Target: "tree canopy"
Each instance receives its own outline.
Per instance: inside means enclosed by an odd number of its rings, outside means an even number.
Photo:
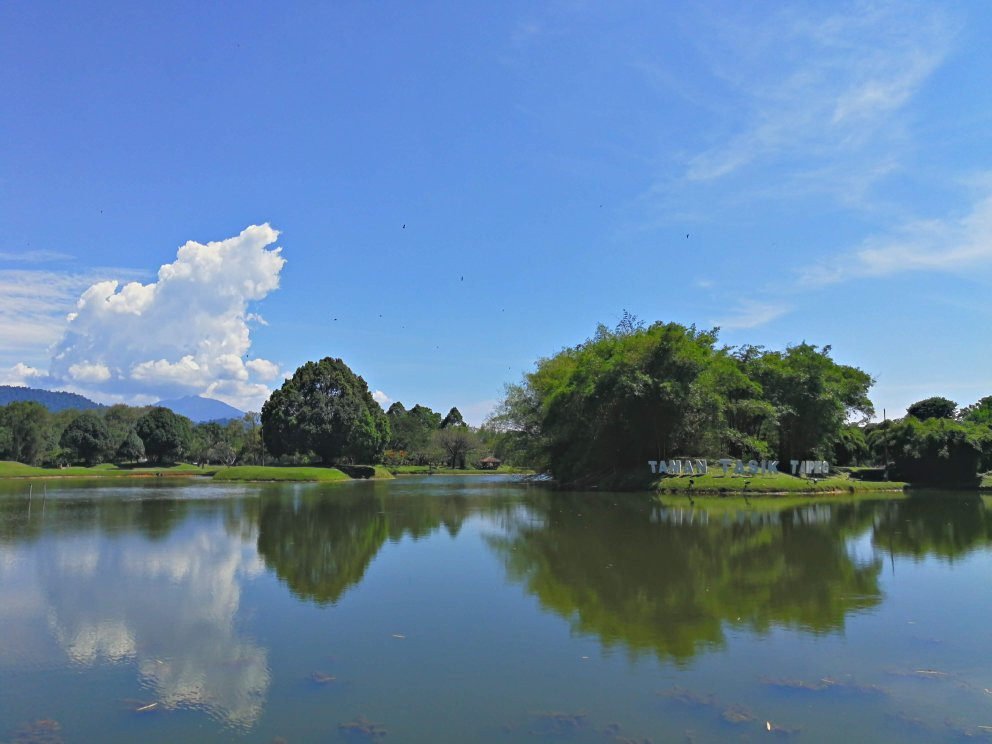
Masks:
[[[164,407],[153,407],[136,422],[135,429],[143,443],[146,454],[160,463],[168,461],[176,461],[189,451],[192,433],[191,421]]]
[[[65,429],[60,438],[60,446],[67,451],[73,459],[85,461],[86,465],[92,465],[101,461],[111,453],[112,439],[110,431],[103,417],[91,411],[84,411],[75,418]]]
[[[912,416],[921,421],[937,418],[940,419],[953,419],[957,408],[957,403],[941,396],[934,396],[911,404],[907,409],[907,415]]]
[[[718,346],[718,329],[703,331],[673,323],[655,323],[647,327],[628,315],[614,331],[600,325],[592,339],[539,361],[520,386],[511,386],[489,424],[515,437],[515,446],[530,454],[533,466],[548,469],[560,481],[569,482],[643,464],[646,460],[679,457],[776,457],[782,460],[828,457],[849,416],[874,412],[867,393],[873,379],[865,372],[833,361],[829,346],[820,348],[804,343],[776,352],[753,346],[736,349]]]
[[[372,397],[365,380],[356,374],[340,359],[327,357],[317,362],[308,362],[296,370],[291,378],[275,391],[263,406],[261,414],[262,434],[266,447],[275,455],[314,452],[327,464],[342,460],[368,463],[377,462],[389,440],[390,432],[389,420]]]

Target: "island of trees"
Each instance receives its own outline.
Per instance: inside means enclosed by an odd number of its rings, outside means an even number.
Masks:
[[[226,465],[324,465],[383,464],[395,470],[440,467],[463,469],[498,463],[546,472],[561,484],[580,486],[608,482],[620,473],[645,473],[647,461],[678,458],[764,460],[826,460],[869,478],[964,484],[992,468],[992,395],[960,409],[954,401],[934,396],[911,405],[905,418],[873,423],[874,408],[867,394],[873,381],[868,372],[834,361],[830,348],[801,343],[777,351],[749,345],[734,347],[719,344],[718,331],[660,322],[647,326],[627,313],[615,328],[599,327],[590,339],[540,360],[520,383],[509,385],[494,414],[480,427],[468,426],[454,406],[444,416],[419,403],[409,408],[396,401],[385,412],[373,399],[366,383],[340,359],[326,358],[304,364],[269,398],[260,411],[231,421],[196,424],[166,408],[117,405],[93,410],[65,409],[53,412],[37,401],[16,401],[0,408],[0,459],[36,465],[193,462]]]

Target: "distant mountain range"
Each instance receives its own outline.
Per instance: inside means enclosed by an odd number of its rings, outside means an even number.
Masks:
[[[2,385],[0,389],[0,406],[4,406],[14,402],[34,401],[40,403],[53,412],[57,412],[68,409],[77,409],[81,410],[102,408],[105,407],[81,395],[69,392],[53,391],[25,387]]]
[[[239,419],[244,416],[244,412],[218,400],[199,396],[186,396],[177,399],[160,401],[154,405],[168,408],[176,413],[187,417],[197,423],[213,421],[224,421],[232,419]]]
[[[104,408],[104,406],[76,393],[54,391],[25,387],[2,385],[0,389],[0,407],[15,402],[32,401],[40,403],[53,412],[69,409],[76,409],[80,410]],[[199,396],[186,396],[177,399],[160,401],[154,405],[165,407],[198,423],[243,418],[244,412],[218,400]]]

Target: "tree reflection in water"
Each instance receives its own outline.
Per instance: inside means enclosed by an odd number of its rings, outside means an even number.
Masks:
[[[992,543],[992,515],[979,495],[967,493],[942,495],[930,494],[914,495],[879,509],[873,529],[873,545],[878,549],[896,556],[905,556],[920,559],[930,556],[949,561],[954,561],[973,551]]]
[[[370,563],[387,540],[398,541],[406,535],[418,540],[443,527],[454,537],[470,511],[479,507],[458,493],[437,495],[423,492],[410,498],[390,493],[387,483],[368,484],[346,491],[339,487],[333,492],[314,490],[287,494],[286,488],[273,488],[262,493],[258,516],[258,551],[267,566],[300,598],[324,604],[337,602],[348,589],[360,583]]]
[[[634,654],[648,652],[683,663],[707,647],[723,646],[725,627],[747,627],[762,634],[778,624],[823,634],[842,629],[846,614],[878,606],[882,598],[878,580],[882,560],[858,561],[849,549],[849,539],[871,526],[874,508],[869,504],[825,504],[776,512],[741,512],[709,515],[701,510],[667,509],[612,496],[596,499],[586,495],[551,494],[533,501],[528,519],[509,526],[506,535],[491,535],[488,542],[501,557],[511,578],[522,583],[546,608],[570,620],[577,632],[597,635],[607,647],[622,646]]]

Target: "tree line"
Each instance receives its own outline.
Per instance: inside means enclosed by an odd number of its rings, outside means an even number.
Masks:
[[[38,403],[18,402],[0,408],[0,458],[35,464],[192,461],[225,464],[359,464],[472,466],[489,454],[505,463],[549,473],[561,484],[575,484],[645,467],[646,461],[685,458],[764,460],[827,460],[836,465],[874,466],[890,479],[964,483],[992,467],[992,395],[959,410],[956,402],[935,396],[911,405],[903,419],[871,423],[874,407],[867,394],[874,380],[863,370],[834,361],[830,347],[800,343],[779,351],[752,345],[721,346],[717,331],[658,321],[648,326],[626,313],[614,329],[600,325],[591,339],[540,360],[520,383],[507,386],[503,400],[482,427],[470,427],[454,406],[445,416],[419,403],[408,409],[397,401],[386,412],[372,397],[366,382],[341,360],[329,357],[302,365],[263,405],[261,412],[226,424],[197,424],[164,408],[138,408],[120,405],[98,410],[50,412]]]
[[[57,466],[80,464],[90,466],[101,463],[130,464],[145,462],[163,464],[181,461],[226,464],[264,462],[259,413],[247,413],[243,418],[230,420],[225,423],[213,422],[195,424],[189,419],[163,407],[136,407],[119,404],[104,408],[87,410],[67,409],[53,413],[39,402],[23,401],[0,407],[0,460],[13,460],[32,465]]]

